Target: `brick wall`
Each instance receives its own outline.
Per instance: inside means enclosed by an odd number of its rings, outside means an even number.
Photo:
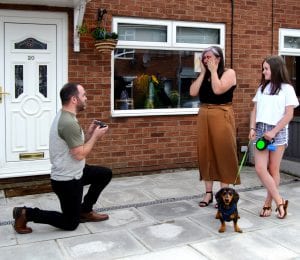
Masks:
[[[224,23],[226,27],[226,43],[225,50],[227,67],[233,66],[237,74],[238,87],[235,92],[234,103],[238,133],[238,144],[243,145],[247,144],[249,116],[252,106],[251,102],[261,77],[261,61],[267,55],[278,53],[278,27],[300,29],[299,15],[300,11],[300,1],[296,0],[277,1],[267,0],[256,1],[246,0],[234,1],[233,39],[231,30],[232,22],[231,16],[232,8],[232,1],[222,0],[213,1],[191,0],[172,0],[168,1],[154,0],[114,0],[93,0],[88,3],[84,19],[89,28],[96,26],[98,8],[104,8],[109,12],[106,16],[108,28],[111,25],[111,16],[139,17],[155,19]],[[196,147],[196,116],[161,116],[122,118],[110,118],[111,73],[110,54],[100,54],[94,49],[92,37],[88,35],[81,37],[81,53],[73,53],[73,34],[72,13],[69,9],[70,20],[69,29],[69,80],[79,82],[88,90],[88,107],[85,113],[80,116],[81,123],[86,127],[91,120],[95,118],[103,120],[109,124],[110,130],[106,137],[97,144],[88,160],[89,163],[95,163],[111,167],[115,174],[128,173],[197,166]],[[62,12],[62,9],[54,9]]]
[[[123,118],[110,118],[110,54],[100,55],[92,49],[90,36],[83,36],[81,40],[81,56],[90,58],[87,65],[84,65],[81,71],[90,71],[90,64],[98,64],[99,68],[93,69],[93,76],[94,80],[87,82],[87,77],[83,77],[80,81],[87,87],[86,82],[98,97],[90,100],[86,115],[82,120],[87,123],[89,118],[101,118],[110,124],[109,134],[97,145],[88,162],[107,165],[113,169],[114,173],[143,172],[166,169],[196,167],[197,163],[196,150],[196,116],[159,116]],[[96,27],[97,8],[105,8],[108,12],[106,19],[108,28],[111,23],[111,16],[122,16],[159,19],[226,23],[226,60],[230,63],[230,36],[231,14],[231,2],[217,1],[213,4],[208,1],[184,1],[180,0],[172,1],[124,1],[93,1],[88,4],[84,20],[89,28]],[[71,53],[72,59],[76,60],[75,54]],[[99,102],[107,104],[99,106]],[[76,67],[73,72],[76,74]]]

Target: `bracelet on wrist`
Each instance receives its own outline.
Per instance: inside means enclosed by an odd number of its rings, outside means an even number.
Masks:
[[[250,128],[250,130],[254,130],[256,133],[256,129],[254,128]]]

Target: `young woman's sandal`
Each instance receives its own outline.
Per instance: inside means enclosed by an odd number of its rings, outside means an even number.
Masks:
[[[272,209],[271,206],[268,206],[264,205],[261,211],[259,216],[262,217],[267,217],[271,216]]]
[[[212,191],[209,191],[205,193],[207,194],[211,194],[211,199],[207,202],[203,200],[199,202],[199,206],[202,207],[206,207],[213,202],[213,192]]]
[[[276,211],[277,213],[277,210],[279,214],[276,216],[280,219],[284,219],[285,218],[287,214],[288,200],[283,200],[282,198],[282,203],[277,206]],[[282,208],[283,210],[283,215],[282,212]]]

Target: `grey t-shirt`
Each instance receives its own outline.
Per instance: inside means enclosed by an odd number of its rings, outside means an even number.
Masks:
[[[50,131],[49,149],[50,155],[50,162],[52,163],[51,174],[51,179],[59,181],[66,181],[74,179],[80,179],[82,175],[82,171],[84,167],[85,163],[85,159],[79,161],[73,158],[70,152],[70,149],[84,144],[84,134],[77,120],[75,115],[69,112],[62,110],[60,110],[56,116],[52,124]]]

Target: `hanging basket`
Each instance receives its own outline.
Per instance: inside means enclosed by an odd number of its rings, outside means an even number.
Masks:
[[[98,51],[101,52],[109,52],[115,49],[118,41],[117,39],[106,39],[102,40],[98,40],[95,42],[95,46]]]

